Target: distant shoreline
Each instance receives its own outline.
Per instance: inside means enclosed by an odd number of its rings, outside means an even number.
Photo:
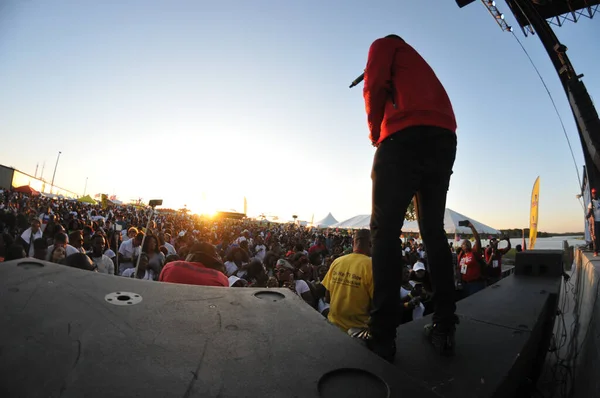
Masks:
[[[573,232],[557,233],[538,231],[537,237],[541,238],[562,237],[574,237],[572,238],[580,237],[584,237],[586,232]],[[529,227],[524,229],[501,229],[500,232],[505,235],[508,235],[509,238],[521,238],[524,234],[525,238],[529,236]]]

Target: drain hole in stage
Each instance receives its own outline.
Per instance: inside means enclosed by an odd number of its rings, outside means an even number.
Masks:
[[[127,295],[119,295],[117,298],[117,300],[122,301],[127,301],[131,300],[131,297]]]
[[[285,295],[282,294],[278,292],[270,291],[260,291],[256,293],[255,292],[254,296],[260,299],[269,301],[273,301],[273,302],[281,300],[285,298]]]
[[[388,385],[379,377],[365,370],[349,368],[342,368],[327,373],[320,378],[318,385],[319,396],[324,398],[335,397],[345,397],[349,398],[356,397],[385,398],[390,396],[390,391]]]

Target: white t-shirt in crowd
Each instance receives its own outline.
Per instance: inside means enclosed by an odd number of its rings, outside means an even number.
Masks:
[[[132,239],[122,242],[118,250],[121,255],[126,258],[133,258],[139,251],[140,247],[139,246],[134,248],[133,244],[134,240]]]
[[[297,294],[301,296],[303,293],[311,291],[307,283],[303,280],[295,280],[295,289]]]
[[[167,255],[176,255],[177,253],[176,248],[175,250],[174,246],[167,242],[165,242],[164,245],[167,250]]]
[[[135,272],[135,267],[131,268],[129,268],[124,271],[123,270],[122,276],[125,277],[129,277],[133,278],[133,276]],[[152,270],[146,270],[144,277],[140,279],[147,280],[153,280],[154,278],[154,274]]]
[[[34,245],[33,243],[35,240],[43,237],[43,233],[41,229],[40,229],[34,234],[32,234],[31,228],[29,228],[23,232],[21,236],[21,239],[27,243],[30,243],[28,256],[33,258],[34,254]]]
[[[107,274],[114,275],[114,264],[112,260],[107,256],[105,255],[100,256],[102,257],[90,257],[94,265],[97,267],[98,273],[102,273]]]
[[[259,261],[263,262],[266,255],[266,246],[264,245],[256,245],[255,247],[255,251],[256,253],[255,258],[261,260]]]
[[[119,248],[119,253],[125,258],[132,258],[139,255],[141,247],[139,246],[134,248],[133,245],[134,240],[133,239],[126,241],[122,242]],[[119,270],[127,269],[136,266],[131,261],[129,262],[119,262]]]

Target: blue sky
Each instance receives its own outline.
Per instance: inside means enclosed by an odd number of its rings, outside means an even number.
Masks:
[[[339,220],[370,212],[370,169],[374,150],[369,143],[361,88],[347,89],[350,82],[364,69],[368,48],[374,39],[395,32],[419,51],[435,70],[451,97],[458,120],[459,147],[447,206],[497,228],[526,227],[532,184],[541,175],[540,229],[546,231],[583,230],[582,209],[576,198],[578,182],[567,143],[550,102],[531,65],[510,33],[503,33],[479,1],[460,10],[453,1],[392,1],[308,0],[300,2],[272,0],[172,1],[6,1],[0,5],[0,132],[2,136],[0,162],[33,174],[37,163],[46,162],[44,177],[50,179],[58,151],[62,151],[55,184],[82,193],[88,176],[87,193],[115,193],[123,200],[161,198],[171,207],[186,205],[196,211],[233,208],[241,210],[246,195],[249,214],[272,213],[288,219],[295,213],[303,219],[319,219],[331,211]],[[592,96],[600,97],[600,52],[593,40],[600,36],[598,20],[582,20],[556,30]],[[537,37],[524,38],[517,32],[547,82],[566,125],[580,169],[583,163],[580,144],[568,104],[555,72]],[[498,7],[516,27],[505,3],[499,0]]]

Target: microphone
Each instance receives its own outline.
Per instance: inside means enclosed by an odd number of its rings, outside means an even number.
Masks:
[[[350,85],[349,88],[352,88],[357,85],[364,80],[364,73],[363,73],[355,79]]]

